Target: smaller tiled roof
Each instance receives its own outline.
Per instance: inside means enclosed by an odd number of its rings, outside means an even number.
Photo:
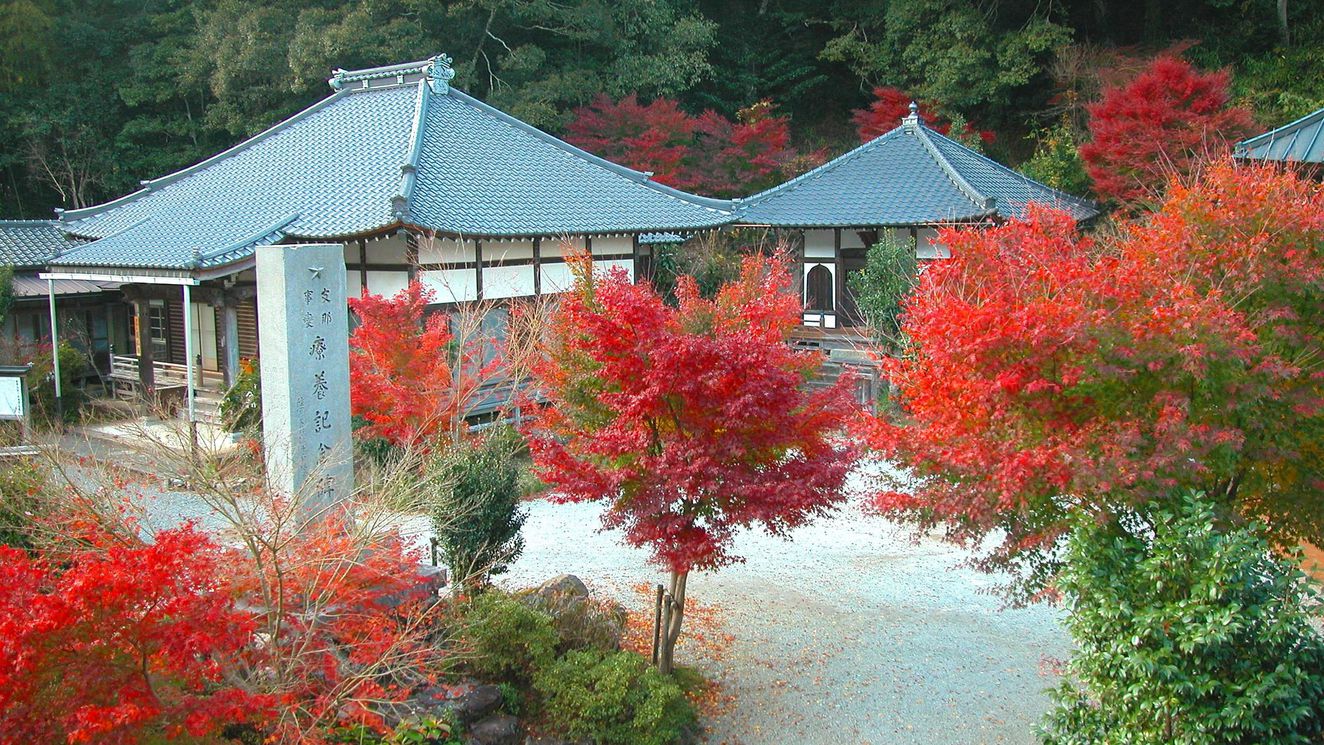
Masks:
[[[1286,125],[1238,143],[1233,151],[1237,158],[1247,159],[1316,164],[1324,163],[1324,109],[1320,109]]]
[[[847,227],[925,225],[1023,217],[1027,203],[1035,202],[1064,209],[1081,221],[1098,215],[1097,207],[1087,201],[1050,188],[989,159],[925,126],[913,111],[899,127],[788,182],[745,199],[738,217],[740,223],[789,227]]]
[[[54,280],[54,291],[57,296],[92,295],[119,289],[122,283],[116,282],[67,279]],[[48,281],[31,274],[14,276],[13,283],[13,291],[16,298],[48,297]]]
[[[61,251],[77,246],[79,242],[71,239],[62,232],[52,220],[0,220],[0,265],[12,266],[16,268],[35,268],[44,265],[49,258]]]

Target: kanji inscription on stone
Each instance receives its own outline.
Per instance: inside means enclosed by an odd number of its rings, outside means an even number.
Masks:
[[[351,451],[348,355],[348,325],[343,248],[338,245],[282,245],[257,248],[258,306],[264,437],[268,481],[273,488],[300,499],[307,512],[315,514],[348,497],[353,487]]]

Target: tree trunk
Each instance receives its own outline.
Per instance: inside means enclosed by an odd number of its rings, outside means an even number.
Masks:
[[[1281,43],[1285,46],[1291,46],[1291,37],[1288,16],[1288,0],[1277,0],[1276,6],[1278,19]]]
[[[677,572],[673,571],[670,576],[670,588],[667,600],[664,604],[664,609],[658,659],[658,668],[661,673],[670,675],[674,668],[674,650],[680,635],[684,615],[685,591],[688,572]]]

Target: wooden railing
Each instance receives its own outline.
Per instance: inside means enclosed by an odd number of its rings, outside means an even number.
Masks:
[[[156,387],[187,386],[188,366],[164,362],[153,361],[153,379]],[[137,383],[140,379],[140,360],[137,356],[123,355],[111,355],[111,369],[110,378],[114,381]],[[195,375],[194,384],[197,389],[224,390],[225,386],[223,373],[204,369],[199,365],[195,365],[194,371]]]

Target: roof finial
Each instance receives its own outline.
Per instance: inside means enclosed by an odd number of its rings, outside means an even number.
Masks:
[[[452,66],[452,58],[445,54],[439,54],[432,58],[431,63],[426,72],[427,79],[431,88],[434,93],[445,94],[449,89],[449,81],[455,77],[455,72]]]
[[[903,118],[903,124],[911,126],[918,124],[922,124],[923,122],[919,115],[919,108],[917,102],[912,100],[909,105],[909,114]]]

